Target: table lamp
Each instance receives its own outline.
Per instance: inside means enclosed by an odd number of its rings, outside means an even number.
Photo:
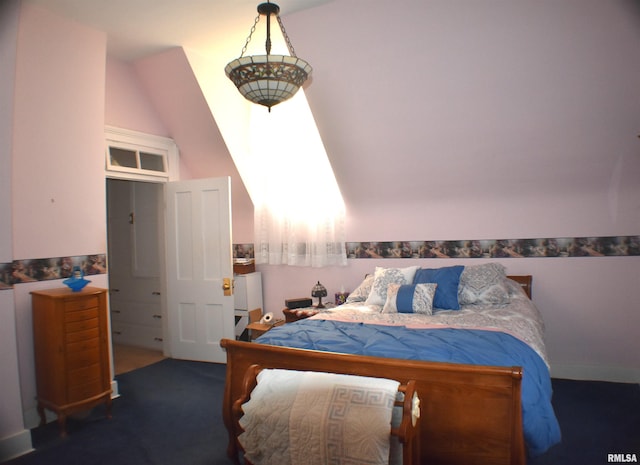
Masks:
[[[323,304],[322,303],[322,298],[328,296],[327,291],[325,287],[318,281],[316,285],[313,288],[311,293],[312,297],[317,297],[319,300],[318,304],[315,308],[325,308]]]

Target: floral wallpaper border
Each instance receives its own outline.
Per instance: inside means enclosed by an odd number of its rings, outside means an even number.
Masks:
[[[9,263],[0,263],[0,289],[7,289],[12,288],[15,284],[68,278],[71,276],[73,268],[76,266],[80,267],[85,276],[103,274],[107,273],[106,254],[94,254],[77,256],[39,259],[31,259],[15,260]]]
[[[594,257],[617,256],[640,256],[640,236],[608,236],[604,237],[545,238],[533,239],[503,239],[481,240],[439,241],[364,242],[350,242],[346,244],[348,258],[352,259],[369,258],[529,258],[552,257]]]
[[[640,236],[605,236],[603,237],[576,237],[524,239],[461,240],[457,241],[402,241],[380,242],[349,242],[345,244],[348,259],[387,258],[515,258],[640,256]],[[79,266],[87,276],[107,273],[107,254],[93,254],[67,257],[15,260],[9,263],[0,263],[0,290],[13,288],[14,284],[69,278],[74,266]],[[234,259],[254,259],[254,244],[233,244]]]

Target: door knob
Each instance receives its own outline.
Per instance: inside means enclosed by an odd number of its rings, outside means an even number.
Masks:
[[[222,288],[225,296],[230,296],[234,293],[232,291],[233,285],[233,280],[230,278],[223,278],[223,281]]]

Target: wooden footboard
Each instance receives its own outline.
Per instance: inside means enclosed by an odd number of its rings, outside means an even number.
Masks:
[[[235,430],[232,412],[234,402],[241,396],[244,374],[251,365],[257,364],[264,368],[276,368],[349,374],[393,379],[405,384],[413,378],[421,400],[421,418],[419,434],[420,464],[488,465],[525,465],[525,458],[521,406],[521,387],[522,371],[520,367],[494,367],[394,359],[333,353],[281,347],[223,339],[221,343],[227,352],[227,368],[223,412],[225,425],[229,433],[228,456],[239,464],[238,449],[235,439],[240,432]]]

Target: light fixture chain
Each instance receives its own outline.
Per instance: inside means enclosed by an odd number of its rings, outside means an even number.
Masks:
[[[249,36],[247,38],[243,48],[242,49],[240,57],[243,57],[247,50],[247,48],[251,40],[252,36],[256,29],[256,27],[260,19],[261,14],[258,14],[255,19],[254,22],[253,26],[251,27]]]
[[[271,107],[287,100],[294,96],[307,79],[312,69],[309,63],[297,56],[279,15],[279,5],[268,2],[257,5],[258,14],[254,21],[239,58],[229,62],[225,68],[225,73],[245,98],[250,101],[267,107],[270,111]],[[248,47],[256,30],[261,15],[267,16],[266,31],[266,55],[245,56],[248,52]],[[279,25],[290,56],[276,55],[270,56],[271,44],[270,32],[271,28],[271,15],[275,15]]]
[[[291,56],[297,58],[297,54],[296,56],[295,50],[287,34],[284,26],[279,14],[277,14],[276,17],[280,26],[283,35],[286,42],[287,47]]]

